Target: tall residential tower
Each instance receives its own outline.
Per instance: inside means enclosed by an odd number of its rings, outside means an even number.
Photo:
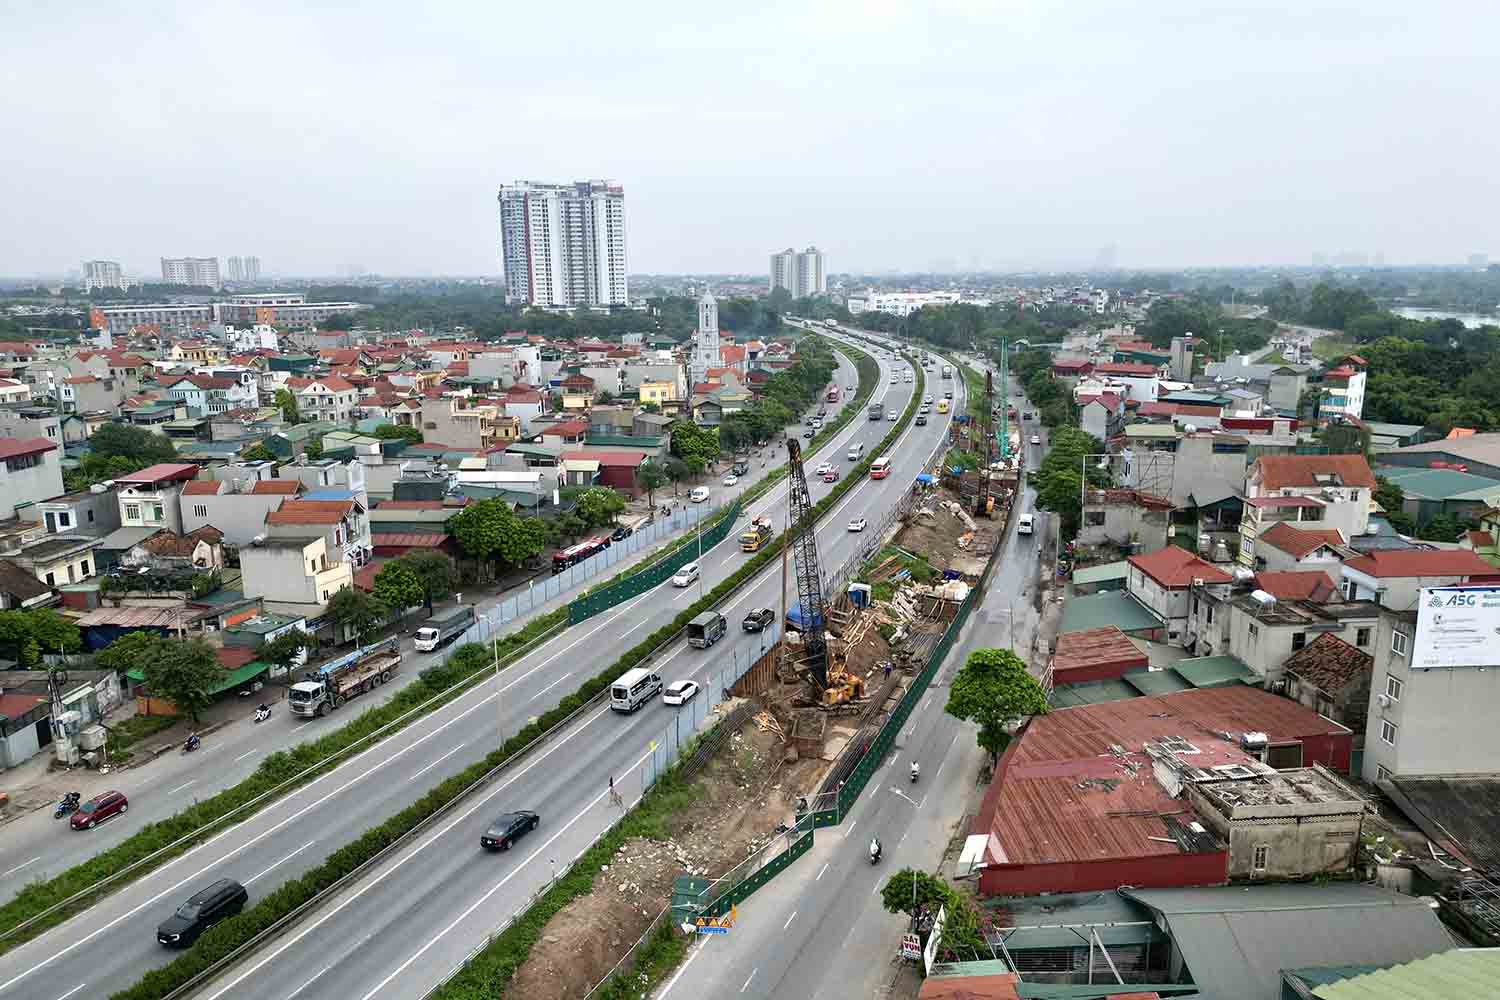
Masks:
[[[521,181],[501,188],[499,195],[502,256],[508,299],[541,307],[560,308],[628,305],[623,187],[615,181],[593,180],[563,185]]]
[[[98,288],[110,288],[124,291],[127,287],[120,264],[114,261],[95,260],[83,262],[82,267],[84,288],[86,293]]]
[[[163,283],[199,286],[205,286],[216,290],[222,287],[218,258],[161,258],[161,273]]]
[[[769,290],[773,292],[782,287],[795,299],[825,295],[827,291],[826,275],[823,254],[813,245],[800,252],[790,248],[771,255]]]

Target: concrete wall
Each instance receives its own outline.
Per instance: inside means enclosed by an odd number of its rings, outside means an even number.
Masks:
[[[1362,814],[1358,812],[1338,812],[1331,815],[1285,816],[1268,816],[1250,819],[1228,818],[1220,812],[1218,806],[1192,785],[1187,785],[1188,798],[1205,824],[1229,844],[1227,872],[1231,879],[1280,879],[1326,872],[1342,872],[1352,865],[1362,823]],[[1258,870],[1254,867],[1256,847],[1267,847],[1264,870]]]
[[[63,494],[63,481],[60,461],[61,447],[60,442],[58,447],[37,456],[37,464],[23,466],[23,459],[0,461],[0,521],[15,517],[17,505],[51,498]]]
[[[242,548],[249,545],[253,538],[266,532],[265,517],[271,511],[276,510],[287,497],[279,494],[229,494],[189,496],[182,497],[183,506],[182,517],[184,534],[209,524],[224,533],[224,544]]]
[[[1180,854],[1071,863],[990,865],[981,872],[979,882],[980,893],[984,896],[1013,895],[1091,891],[1112,891],[1123,885],[1150,888],[1220,885],[1227,882],[1227,851],[1216,851],[1198,854]]]
[[[247,597],[261,597],[268,601],[301,605],[320,605],[326,603],[325,591],[330,595],[343,586],[352,584],[352,573],[348,564],[343,562],[327,563],[327,546],[321,538],[303,547],[288,545],[253,546],[242,549],[240,554],[243,579],[243,591]]]
[[[1189,594],[1186,588],[1169,590],[1163,587],[1132,564],[1128,569],[1127,590],[1143,604],[1167,622],[1169,642],[1180,642],[1186,630],[1189,607]]]
[[[1152,510],[1140,505],[1124,503],[1087,504],[1084,509],[1084,521],[1077,538],[1084,545],[1100,545],[1108,542],[1122,546],[1134,540],[1141,545],[1136,554],[1145,554],[1165,547],[1168,542],[1169,512]],[[1104,515],[1102,524],[1089,523],[1100,514]]]

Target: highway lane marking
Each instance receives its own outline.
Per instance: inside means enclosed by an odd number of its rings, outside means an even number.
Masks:
[[[558,684],[570,677],[572,672],[569,672],[559,677],[540,691],[529,700],[533,701],[545,694]]]
[[[449,932],[466,920],[516,875],[527,868],[559,838],[579,820],[589,813],[609,795],[611,790],[607,788],[592,800],[580,811],[519,865],[515,867],[489,890],[442,930],[428,941],[415,953],[388,975],[361,999],[369,1000],[382,992],[386,986]],[[623,776],[632,772],[653,755],[653,751],[648,751],[626,770]]]
[[[845,837],[846,839],[852,832],[858,820],[851,822],[848,828],[844,832]]]
[[[244,884],[247,885],[253,882],[288,860],[310,847],[318,841],[314,840],[307,843],[298,848],[289,854],[253,876],[245,880]]]
[[[786,930],[797,915],[797,911],[793,911],[793,912],[787,919],[783,926],[783,930]]]
[[[824,865],[815,878],[815,882],[816,881],[820,880],[823,875],[828,869],[831,863],[825,863]]]
[[[686,970],[688,966],[707,946],[712,939],[712,935],[704,937],[698,947],[694,948],[673,976],[665,985],[657,996],[657,1000],[662,1000],[669,992]]]
[[[752,971],[746,980],[739,992],[745,993],[758,970],[758,966],[756,969],[752,969]]]
[[[296,990],[289,994],[287,1000],[291,1000],[332,968],[334,963],[330,963],[321,970]]]
[[[940,761],[939,767],[934,777],[935,782],[940,775],[944,766],[945,766],[947,757],[956,741],[956,734],[955,734]]]
[[[73,996],[85,987],[88,983],[83,983],[59,997],[58,1000],[68,1000],[68,998]]]
[[[259,752],[258,747],[235,758],[236,763]]]
[[[358,899],[395,868],[388,868],[385,872],[365,881],[358,890],[351,894],[331,910],[293,936],[231,981],[217,992],[210,995],[206,1000],[214,1000],[228,992],[339,913],[344,908]],[[413,849],[402,860],[408,860],[438,840],[504,790],[550,756],[556,750],[569,744],[571,737],[558,741],[505,781],[499,783],[487,794],[481,797],[441,829]],[[573,735],[583,732],[592,722],[611,710],[604,706],[588,718]],[[601,798],[609,793],[606,789]],[[640,759],[645,760],[649,753]]]
[[[41,859],[37,856],[0,874],[0,878],[6,877],[19,871]]]
[[[492,695],[410,744],[374,765],[327,794],[305,806],[290,816],[131,909],[78,940],[61,948],[32,967],[0,985],[0,993],[26,977],[46,967],[73,950],[86,944],[191,881],[198,878],[216,865],[223,863],[279,830],[370,775],[385,768],[389,763],[484,705],[496,695]],[[237,826],[224,831],[209,841],[189,851],[178,860],[184,859],[235,831]]]
[[[196,783],[197,779],[193,779],[170,790],[168,794],[170,795],[182,790]]]
[[[460,743],[449,751],[422,768],[408,779],[408,781],[413,781],[420,777],[420,776],[450,757],[464,747],[467,743]]]

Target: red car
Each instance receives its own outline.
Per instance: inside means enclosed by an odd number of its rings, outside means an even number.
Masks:
[[[125,795],[118,791],[109,791],[100,794],[82,803],[78,810],[70,818],[70,826],[76,830],[87,830],[118,814],[128,811],[128,801]]]

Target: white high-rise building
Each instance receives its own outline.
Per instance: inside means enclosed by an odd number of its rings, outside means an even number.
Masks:
[[[84,289],[86,293],[98,288],[111,288],[124,291],[127,287],[120,264],[114,261],[95,260],[83,262],[82,267]]]
[[[218,290],[222,287],[218,258],[161,258],[161,269],[163,283],[203,286]]]
[[[229,256],[226,261],[226,272],[227,280],[232,281],[240,281],[244,280],[243,259],[238,256]]]
[[[498,195],[501,220],[501,249],[508,299],[541,307],[558,308],[628,305],[623,187],[615,181],[595,180],[564,185],[521,181],[501,188]]]
[[[260,280],[261,264],[258,256],[247,256],[243,258],[244,276],[245,282],[256,282]]]
[[[811,246],[800,252],[790,248],[770,255],[770,271],[769,290],[773,292],[779,288],[785,289],[794,299],[805,298],[827,294],[827,287],[823,255],[816,247]]]
[[[689,362],[689,388],[706,380],[708,369],[722,367],[722,355],[720,349],[720,334],[716,298],[706,289],[698,302],[698,321],[692,353]]]

